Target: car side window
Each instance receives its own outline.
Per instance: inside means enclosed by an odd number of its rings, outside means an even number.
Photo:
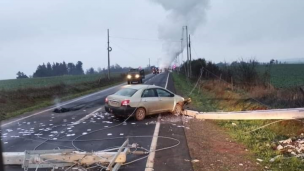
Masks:
[[[144,91],[142,95],[143,99],[145,97],[157,97],[156,93],[155,93],[154,89],[148,89],[144,90]]]
[[[174,95],[169,92],[165,90],[161,89],[156,89],[158,96],[159,97],[174,97],[172,96]]]

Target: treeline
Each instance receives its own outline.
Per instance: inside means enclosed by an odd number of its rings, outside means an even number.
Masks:
[[[66,64],[65,62],[59,63],[57,62],[52,64],[49,62],[45,65],[46,64],[39,65],[33,75],[33,77],[49,77],[53,76],[72,75],[83,75],[84,73],[83,66],[82,68],[83,64],[80,60],[76,63],[77,64],[71,63]]]
[[[108,71],[109,70],[105,68],[101,69],[100,67],[96,70],[93,67],[89,68],[87,71],[86,69],[86,74],[98,74],[107,73]],[[118,64],[116,64],[111,66],[110,67],[110,71],[113,72],[126,72],[131,68],[129,67],[122,67]]]
[[[106,74],[109,70],[106,68],[101,69],[100,67],[96,69],[92,67],[88,69],[84,73],[83,64],[80,60],[76,64],[72,63],[68,63],[64,62],[60,63],[57,62],[52,64],[49,62],[46,64],[39,65],[33,75],[34,76],[29,76],[29,77],[22,72],[18,71],[17,75],[17,79],[33,77],[50,77],[54,76],[73,75],[96,74]],[[131,68],[129,67],[121,67],[118,63],[114,65],[110,66],[110,71],[113,72],[126,72]]]
[[[214,75],[219,75],[221,71],[220,71],[219,67],[215,64],[209,61],[208,63],[205,59],[198,58],[200,59],[197,59],[193,60],[190,62],[191,68],[191,77],[195,77],[195,78],[200,76],[201,74],[202,76],[202,78],[207,78],[214,77]],[[180,72],[186,75],[187,71],[188,71],[189,65],[188,66],[186,62],[180,66]]]
[[[265,86],[269,85],[271,74],[270,76],[270,72],[272,65],[276,65],[281,63],[278,61],[273,59],[268,63],[260,63],[255,60],[251,60],[245,61],[243,60],[235,61],[229,64],[227,63],[223,63],[215,64],[211,62],[208,62],[204,59],[197,59],[192,61],[191,62],[191,69],[192,75],[191,73],[192,78],[198,78],[202,73],[202,78],[209,79],[220,79],[225,80],[234,84],[245,86],[265,85]],[[180,72],[185,74],[187,70],[189,65],[185,62],[182,66],[181,64]],[[264,65],[267,69],[262,72],[258,71],[257,67],[260,65]]]

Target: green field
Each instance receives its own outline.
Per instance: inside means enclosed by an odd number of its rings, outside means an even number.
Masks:
[[[303,86],[304,84],[304,64],[276,64],[271,66],[271,84],[276,87],[279,88],[285,88],[290,87]],[[262,73],[266,70],[266,66],[264,65],[259,65],[258,68],[259,72]]]
[[[61,84],[71,85],[76,84],[88,82],[95,81],[99,80],[101,78],[105,78],[105,74],[93,74],[91,75],[78,75],[74,76],[70,75],[61,76],[53,77],[33,78],[27,79],[20,79],[4,80],[0,80],[0,91],[3,90],[14,90],[26,88],[39,88],[52,86],[56,85]],[[115,77],[121,74],[119,73],[113,73],[111,74],[114,78]]]

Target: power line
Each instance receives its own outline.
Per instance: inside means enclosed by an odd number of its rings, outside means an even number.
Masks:
[[[111,43],[117,46],[117,47],[126,52],[130,54],[132,56],[137,57],[139,56],[135,55],[129,51],[121,47],[121,46],[114,42]]]
[[[178,40],[167,40],[153,39],[141,38],[137,38],[123,37],[119,37],[113,36],[115,37],[111,36],[111,38],[122,39],[134,40],[141,41],[155,41],[159,42],[160,41],[175,42],[181,42]]]

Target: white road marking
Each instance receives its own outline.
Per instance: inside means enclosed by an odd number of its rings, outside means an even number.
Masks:
[[[123,83],[123,84],[118,85],[101,91],[91,94],[81,97],[71,101],[58,106],[55,106],[51,108],[44,110],[40,112],[36,113],[30,115],[13,121],[3,124],[1,124],[1,127],[6,126],[19,121],[29,118],[33,116],[35,116],[43,113],[46,112],[56,109],[58,107],[64,106],[65,105],[70,104],[77,101],[93,96],[97,94],[102,93],[106,91],[108,91],[112,89],[114,89],[121,86],[125,85],[127,83]]]
[[[150,148],[150,152],[147,160],[145,171],[153,171],[155,155],[156,152],[155,152],[157,145],[158,138],[160,127],[160,123],[161,115],[158,116],[160,117],[158,117],[154,132]],[[165,87],[167,90],[168,82],[168,81],[170,73],[168,73],[168,74]]]
[[[168,83],[168,81],[170,73],[168,73],[167,80],[166,82],[165,89],[167,89]]]
[[[160,126],[160,121],[161,115],[159,115],[158,120],[156,124],[152,140],[150,148],[150,152],[147,160],[145,171],[153,171],[154,169],[153,170],[154,164],[155,152],[157,145],[158,138]]]

